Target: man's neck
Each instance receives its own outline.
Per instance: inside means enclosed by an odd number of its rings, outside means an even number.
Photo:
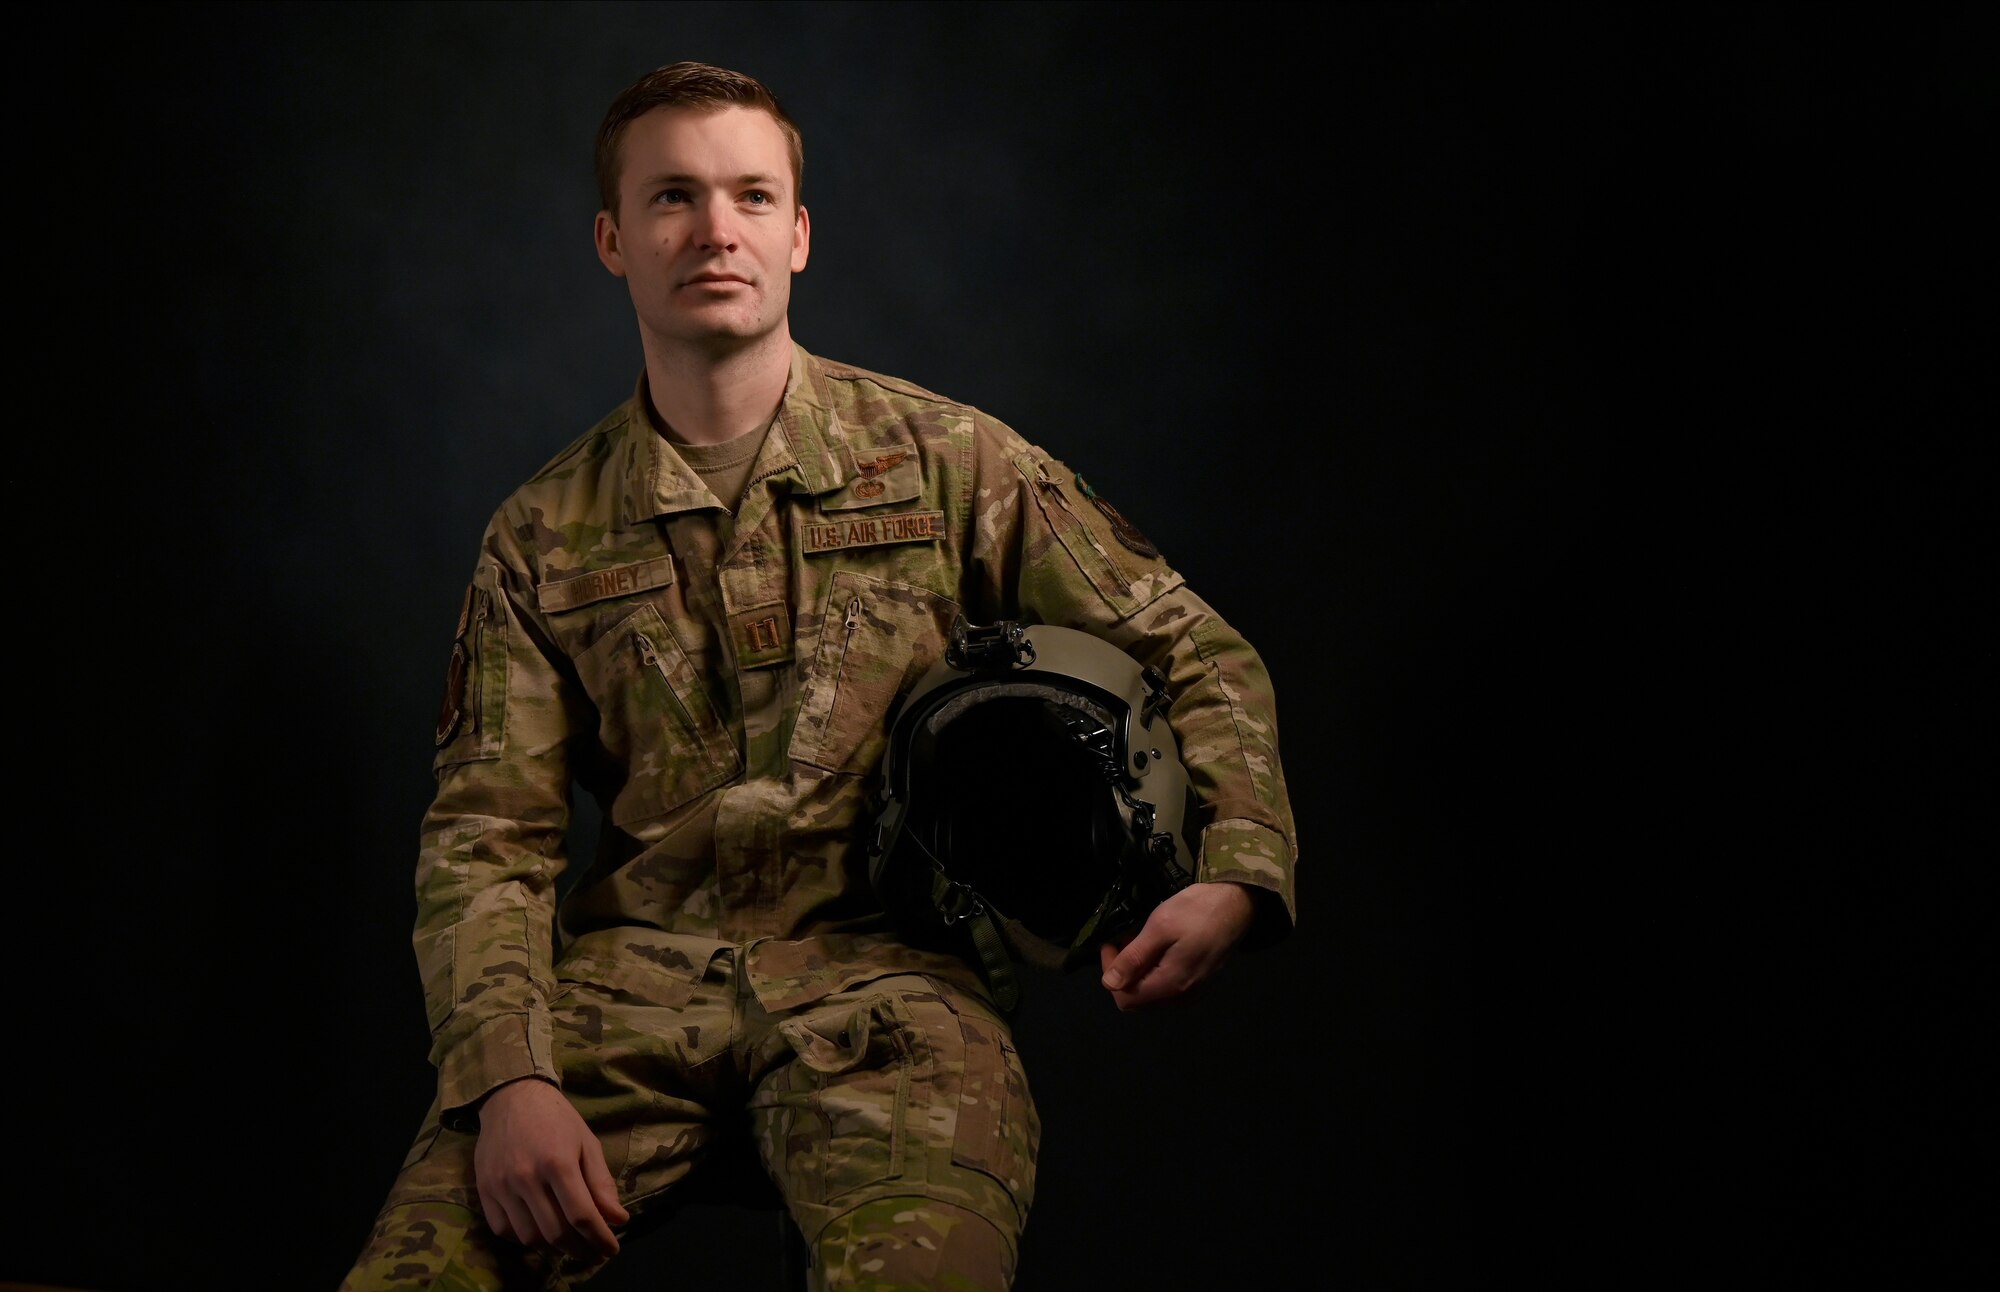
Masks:
[[[744,348],[723,353],[663,342],[642,332],[652,413],[672,438],[689,444],[718,444],[757,430],[771,421],[783,396],[789,374],[793,347],[787,326],[782,327]]]

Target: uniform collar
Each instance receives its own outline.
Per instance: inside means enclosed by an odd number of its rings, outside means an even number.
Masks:
[[[794,341],[790,370],[780,409],[751,475],[753,481],[791,473],[792,491],[818,495],[843,487],[853,473],[853,455],[834,410],[830,386],[819,362]],[[629,525],[670,514],[722,505],[654,423],[649,410],[646,373],[642,369],[626,409],[627,433],[622,447],[623,521]]]

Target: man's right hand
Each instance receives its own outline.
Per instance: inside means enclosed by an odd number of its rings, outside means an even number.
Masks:
[[[554,1084],[538,1078],[523,1078],[494,1089],[479,1106],[480,1127],[473,1153],[477,1191],[486,1222],[495,1234],[525,1244],[545,1243],[580,1259],[608,1258],[620,1250],[611,1226],[625,1224],[631,1217],[620,1203],[599,1142],[575,1108]]]

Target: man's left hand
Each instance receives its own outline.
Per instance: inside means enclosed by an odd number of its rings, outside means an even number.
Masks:
[[[1251,927],[1256,910],[1248,889],[1234,882],[1193,883],[1157,905],[1138,932],[1101,945],[1102,982],[1122,1011],[1183,998],[1225,963],[1236,944]]]

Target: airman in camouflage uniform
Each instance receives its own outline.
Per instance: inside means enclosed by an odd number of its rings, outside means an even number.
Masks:
[[[1171,722],[1205,814],[1196,890],[1255,894],[1237,924],[1206,937],[1216,948],[1283,935],[1293,918],[1293,824],[1278,755],[1271,686],[1257,655],[1092,486],[990,415],[907,382],[814,357],[782,335],[782,395],[732,510],[657,423],[653,338],[646,377],[628,400],[508,497],[489,525],[458,618],[436,738],[437,795],[424,820],[415,939],[439,1075],[436,1101],[345,1288],[559,1286],[590,1274],[615,1248],[558,1187],[547,1203],[577,1226],[501,1206],[478,1155],[503,1151],[488,1114],[498,1090],[558,1088],[588,1128],[577,1171],[607,1225],[621,1228],[683,1179],[728,1117],[746,1110],[758,1152],[813,1252],[816,1287],[1008,1287],[1032,1198],[1039,1123],[1007,1022],[970,962],[900,942],[872,897],[858,841],[893,702],[940,656],[954,617],[1039,621],[1098,634],[1168,677]],[[1147,927],[1127,950],[1106,949],[1107,984],[1124,1005],[1148,1003],[1200,980],[1209,960],[1162,987],[1146,988],[1178,934]],[[558,913],[554,906],[574,785],[605,807],[599,855]],[[707,125],[758,106],[666,111]],[[1191,928],[1210,918],[1192,897],[1178,918]]]

